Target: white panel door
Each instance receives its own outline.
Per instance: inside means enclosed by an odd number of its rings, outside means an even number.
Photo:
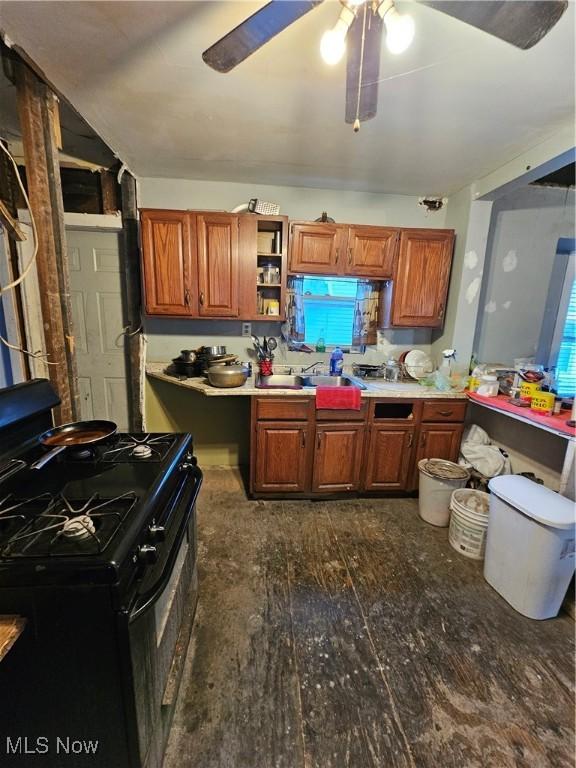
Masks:
[[[120,264],[120,233],[71,229],[66,228],[70,275],[71,301],[74,324],[75,342],[81,401],[81,419],[101,418],[116,422],[120,430],[127,431],[129,418],[126,373],[124,318]]]

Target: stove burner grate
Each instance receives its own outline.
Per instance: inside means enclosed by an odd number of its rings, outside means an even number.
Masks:
[[[176,438],[172,435],[166,434],[154,435],[149,433],[138,437],[134,435],[122,435],[117,443],[112,447],[104,451],[102,455],[102,461],[111,462],[152,461],[158,462],[163,460],[169,449],[174,443]]]
[[[27,499],[14,499],[6,497],[0,501],[0,557],[94,554],[102,552],[124,519],[136,503],[137,497],[132,491],[110,499],[100,499],[96,493],[87,500],[70,500],[61,494],[55,497],[45,494]],[[11,522],[16,523],[7,527],[3,534],[2,524]]]

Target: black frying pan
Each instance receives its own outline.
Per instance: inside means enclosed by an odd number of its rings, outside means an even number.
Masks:
[[[40,459],[32,465],[29,469],[40,469],[53,458],[67,448],[98,443],[115,434],[118,428],[114,422],[101,420],[94,420],[90,421],[78,422],[60,426],[47,431],[39,437],[39,442],[51,449]]]

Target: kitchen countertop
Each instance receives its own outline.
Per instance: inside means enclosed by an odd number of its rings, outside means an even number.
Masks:
[[[228,388],[217,388],[212,386],[203,378],[191,378],[180,380],[173,376],[167,375],[164,371],[168,365],[167,363],[147,363],[146,368],[146,373],[149,377],[170,383],[177,386],[193,390],[208,396],[301,396],[310,397],[315,395],[315,387],[306,387],[299,389],[257,388],[254,384],[254,378],[249,378],[245,384],[240,387]],[[362,398],[391,398],[446,399],[467,399],[466,392],[447,392],[428,387],[422,386],[416,382],[402,382],[396,383],[372,380],[363,380],[362,383],[368,388],[361,393]]]

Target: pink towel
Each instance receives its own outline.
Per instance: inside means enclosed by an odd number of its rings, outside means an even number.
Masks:
[[[360,410],[361,404],[361,390],[357,387],[352,386],[340,387],[332,387],[327,386],[323,387],[317,387],[316,392],[316,409],[337,409]]]

